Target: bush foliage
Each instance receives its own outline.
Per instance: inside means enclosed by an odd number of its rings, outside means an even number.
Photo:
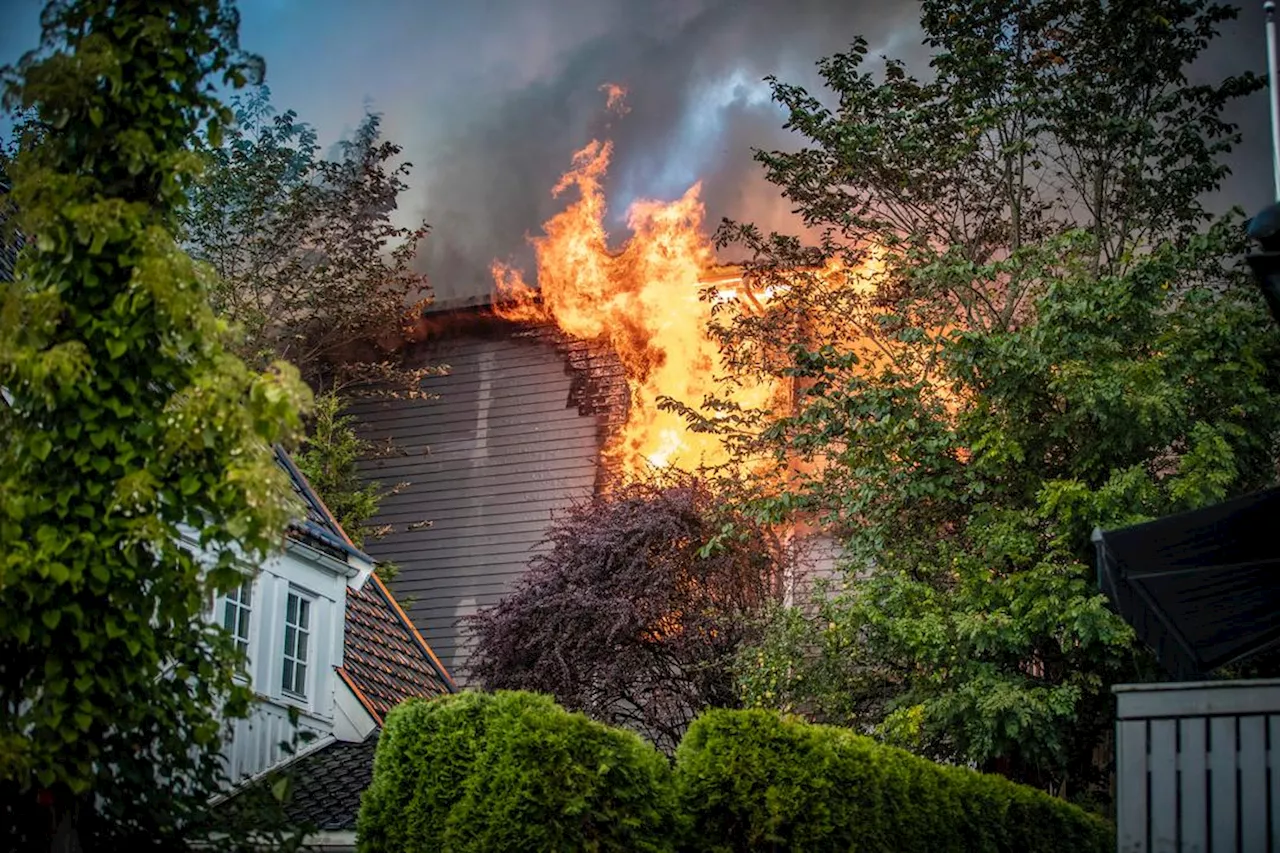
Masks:
[[[358,828],[361,853],[414,850],[471,851],[510,850],[673,851],[673,787],[665,758],[634,734],[610,728],[558,707],[550,698],[528,693],[501,692],[494,694],[466,693],[429,701],[409,700],[389,714],[378,745],[373,782],[364,797]]]
[[[940,765],[840,728],[807,723],[762,710],[711,710],[690,728],[677,753],[678,806],[689,819],[690,848],[705,851],[814,851],[839,850],[912,852],[1035,851],[1105,851],[1114,848],[1113,831],[1106,822],[1044,792],[964,768]]]
[[[1043,792],[968,769],[939,765],[840,728],[811,724],[763,710],[712,710],[693,723],[677,751],[674,774],[659,753],[634,736],[562,710],[548,696],[504,691],[497,694],[466,693],[429,701],[410,700],[389,715],[378,747],[373,782],[364,799],[358,830],[361,853],[409,850],[470,851],[474,850],[803,851],[954,851],[1100,853],[1113,847],[1113,831],[1106,822]]]

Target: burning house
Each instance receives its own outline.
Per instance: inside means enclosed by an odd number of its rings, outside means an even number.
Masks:
[[[601,475],[600,451],[620,410],[617,362],[600,347],[569,339],[550,325],[528,327],[500,319],[481,307],[434,316],[434,334],[403,351],[407,365],[449,365],[449,374],[428,379],[423,387],[434,399],[364,401],[353,410],[369,440],[393,445],[391,450],[365,463],[368,474],[394,490],[383,502],[378,520],[391,531],[369,546],[379,559],[393,561],[400,569],[392,585],[399,600],[447,667],[465,668],[467,646],[461,619],[497,601],[511,589],[542,539],[554,512],[592,494]]]
[[[537,257],[537,288],[529,287],[516,269],[494,264],[495,296],[489,303],[427,315],[400,353],[405,367],[447,366],[447,373],[427,380],[422,388],[435,399],[366,400],[353,410],[366,438],[390,449],[365,463],[365,474],[391,490],[376,521],[391,531],[368,546],[375,558],[396,562],[395,594],[446,666],[464,680],[469,646],[462,619],[508,594],[539,547],[555,514],[607,485],[609,478],[672,465],[686,469],[728,461],[719,437],[692,431],[682,415],[659,406],[665,396],[696,407],[717,388],[716,377],[725,373],[720,349],[706,329],[711,310],[704,293],[710,283],[733,299],[735,273],[719,266],[703,228],[703,209],[697,185],[673,202],[637,202],[628,211],[629,238],[619,248],[608,245],[602,180],[612,151],[608,143],[594,142],[575,154],[573,166],[554,190],[576,189],[578,197],[544,226],[544,235],[533,241]],[[746,408],[786,405],[792,388],[764,380],[733,386],[733,401]]]

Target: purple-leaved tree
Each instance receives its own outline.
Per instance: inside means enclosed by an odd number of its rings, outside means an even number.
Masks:
[[[704,708],[739,705],[731,662],[742,644],[756,638],[761,614],[779,592],[786,547],[774,531],[738,515],[702,480],[683,474],[664,474],[661,479],[631,483],[574,506],[554,523],[547,539],[551,547],[531,561],[530,569],[510,597],[469,619],[478,643],[471,665],[471,677],[486,689],[527,689],[552,695],[565,706],[599,720],[638,731],[664,749],[672,750],[690,721]]]

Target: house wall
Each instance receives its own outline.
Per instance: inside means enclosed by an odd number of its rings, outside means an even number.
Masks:
[[[295,545],[286,552],[268,559],[254,579],[251,597],[247,679],[259,700],[248,719],[235,721],[226,754],[232,780],[238,781],[263,771],[286,757],[279,742],[292,740],[295,732],[288,719],[290,707],[299,711],[298,733],[307,732],[318,737],[333,734],[335,726],[335,667],[342,664],[343,624],[347,578],[306,558],[304,547]],[[305,593],[312,602],[306,699],[286,695],[282,689],[283,651],[286,597],[291,588]],[[219,599],[214,608],[215,621],[222,623],[224,599]]]
[[[462,619],[508,594],[538,549],[554,513],[591,494],[597,477],[597,455],[605,426],[582,371],[570,366],[583,352],[545,332],[494,321],[476,321],[455,333],[447,329],[405,352],[406,365],[448,364],[451,372],[424,383],[436,400],[366,400],[352,407],[364,437],[378,443],[391,442],[396,451],[363,463],[363,474],[389,488],[404,483],[397,493],[385,498],[375,523],[392,526],[390,534],[364,543],[371,556],[400,566],[392,590],[428,643],[459,682],[465,684],[470,646]]]

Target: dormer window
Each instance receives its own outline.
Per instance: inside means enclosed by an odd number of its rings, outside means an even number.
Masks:
[[[297,590],[290,590],[287,595],[285,618],[285,630],[283,656],[282,689],[285,694],[297,698],[305,699],[307,695],[307,673],[310,649],[309,643],[311,624],[312,599]]]
[[[249,645],[249,634],[251,607],[252,580],[245,580],[237,589],[228,594],[224,600],[222,624],[234,639],[237,648],[242,654],[247,654]]]

